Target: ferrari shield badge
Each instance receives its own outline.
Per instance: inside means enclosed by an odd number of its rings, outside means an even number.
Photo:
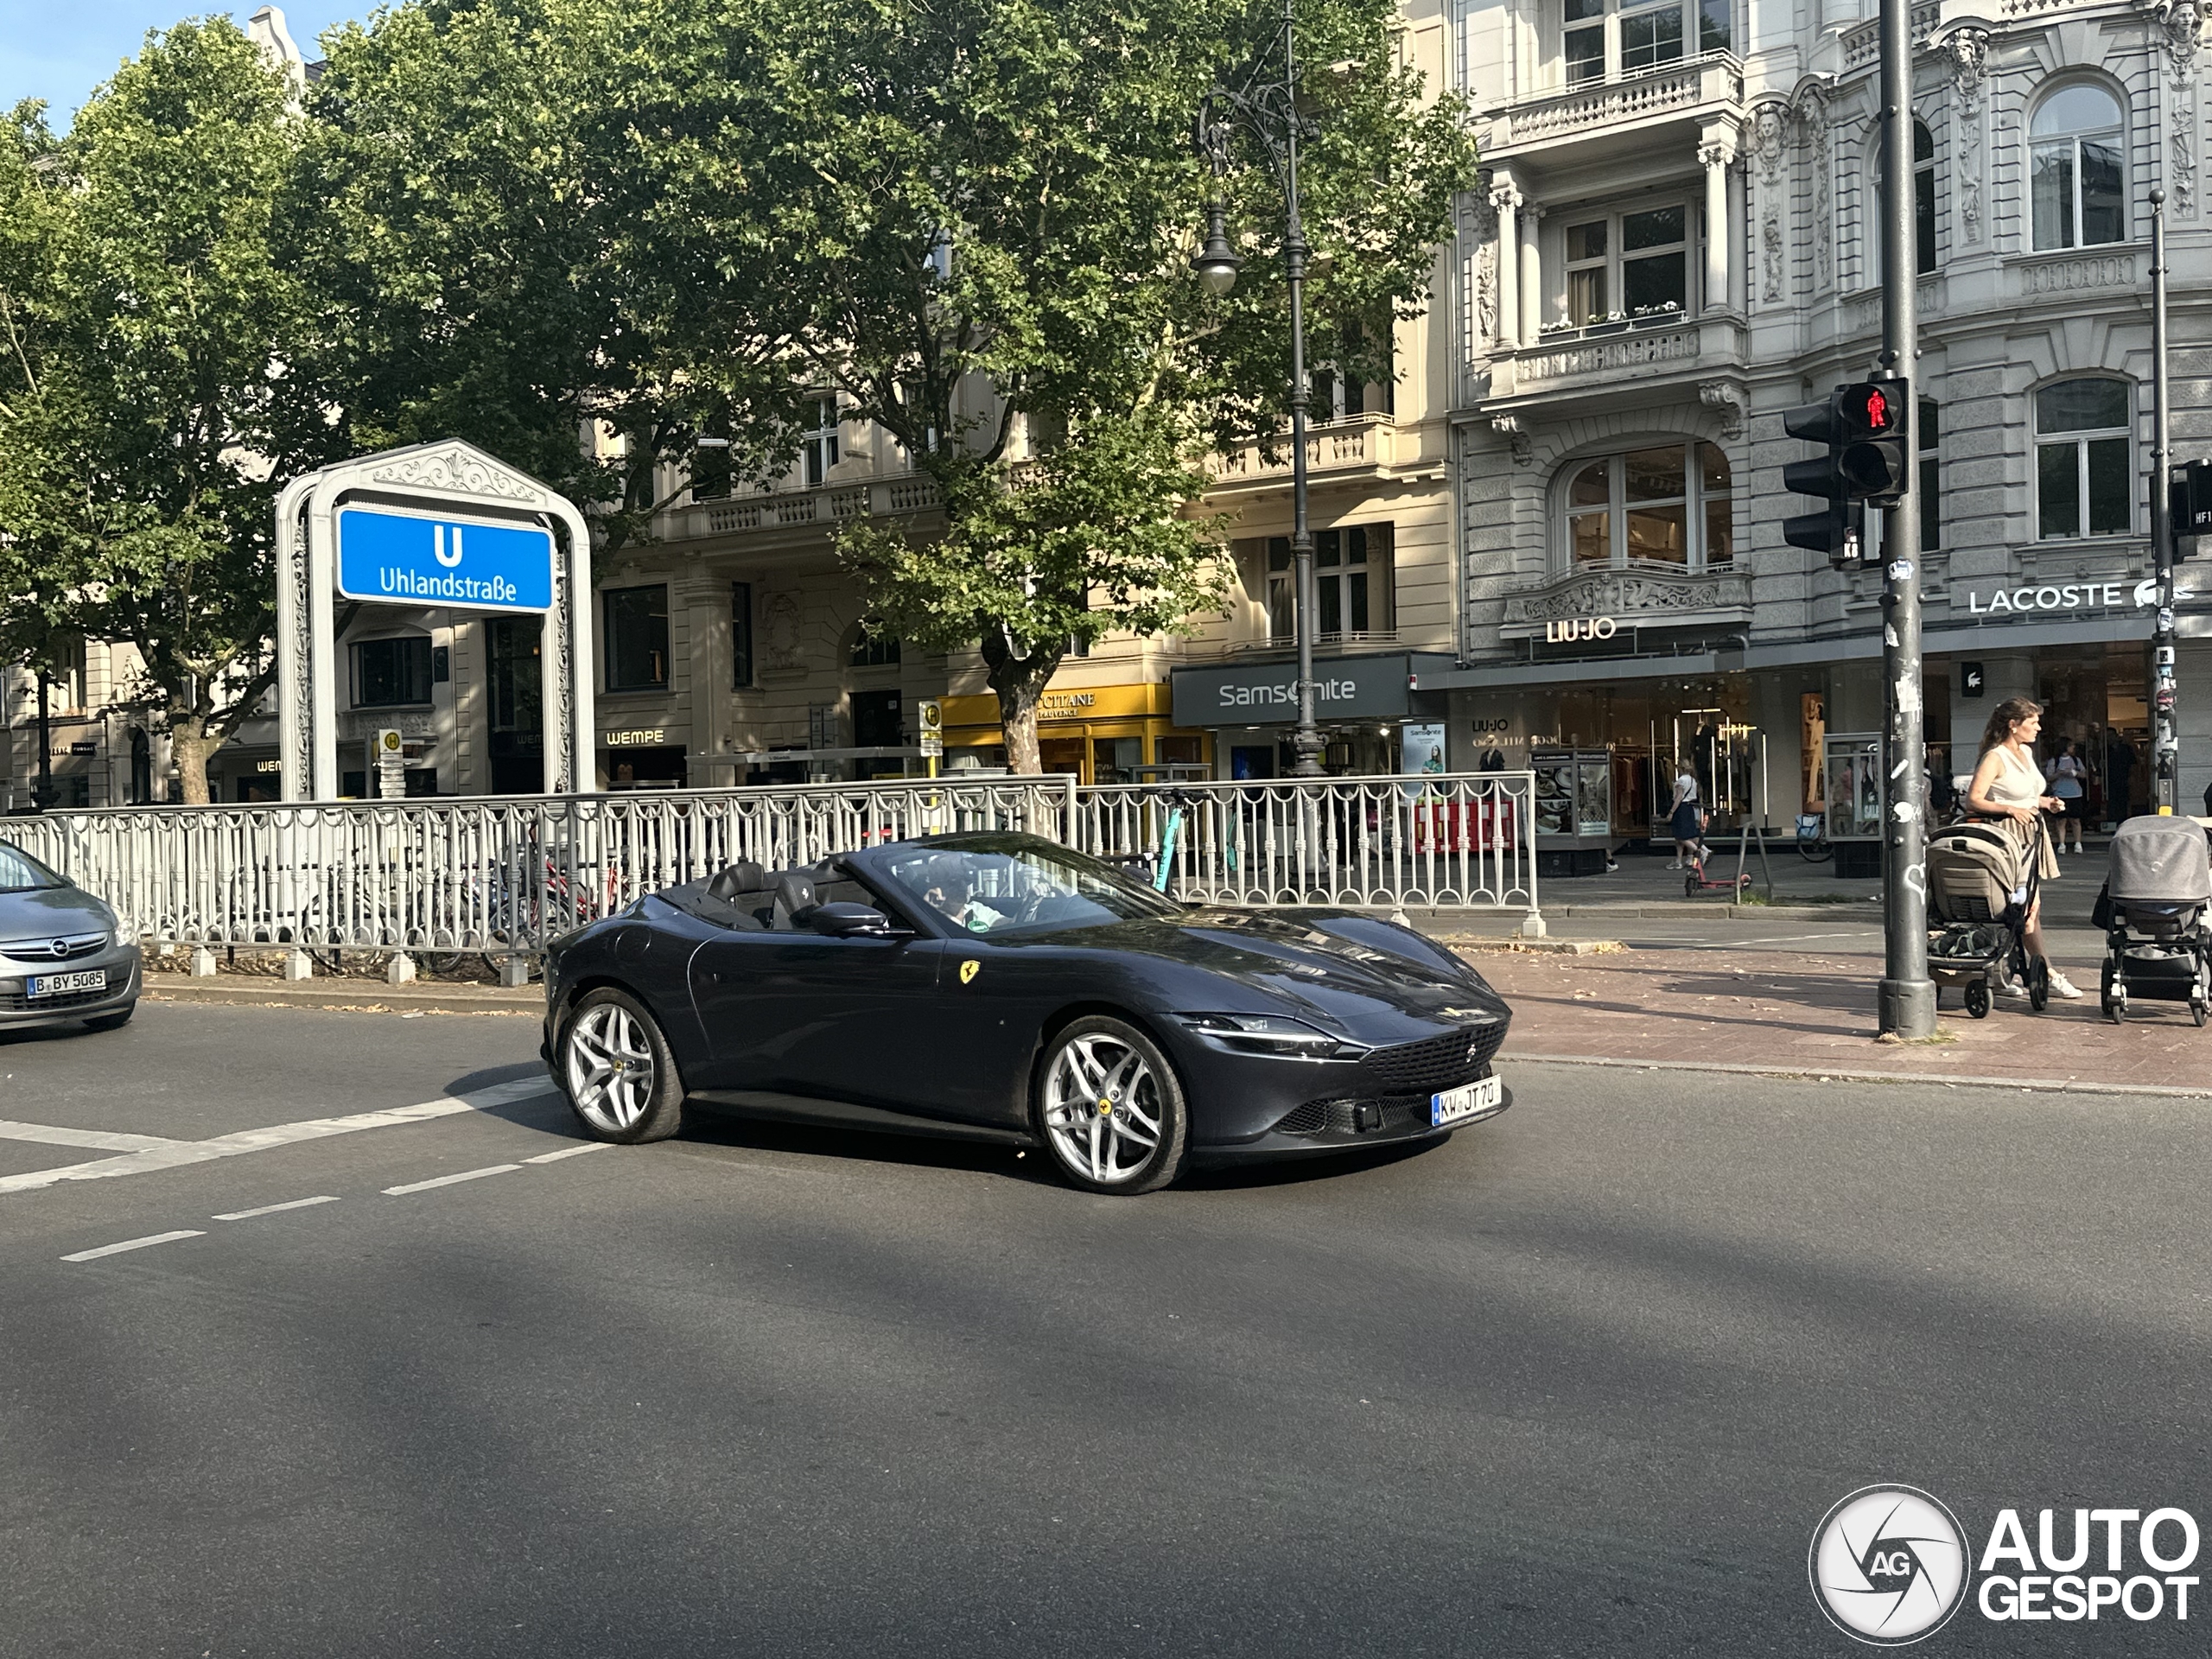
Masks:
[[[971,982],[980,970],[981,964],[978,960],[968,959],[961,963],[959,970],[960,982],[964,985]]]

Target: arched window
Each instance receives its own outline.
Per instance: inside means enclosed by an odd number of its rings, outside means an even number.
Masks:
[[[2036,393],[2037,491],[2039,538],[2127,534],[2133,530],[2133,387],[2130,382],[2107,378],[2080,378],[2048,385]]]
[[[859,668],[898,665],[901,660],[900,640],[877,619],[871,618],[863,621],[855,639],[849,656],[849,667]]]
[[[1731,469],[1724,451],[1711,442],[1676,442],[1573,463],[1562,495],[1563,542],[1570,563],[1577,568],[1639,562],[1697,569],[1729,565],[1732,558]]]
[[[2120,242],[2126,237],[2122,111],[2116,98],[2099,86],[2076,82],[2051,92],[2037,105],[2030,123],[2032,238],[2034,250],[2056,250]]]
[[[1929,127],[1916,118],[1913,126],[1916,275],[1932,274],[1937,264],[1935,146]],[[1874,268],[1869,274],[1872,283],[1878,285],[1883,277],[1880,254],[1886,232],[1885,146],[1878,139],[1871,149],[1872,173],[1868,199],[1874,203],[1875,225],[1866,245],[1877,251]]]

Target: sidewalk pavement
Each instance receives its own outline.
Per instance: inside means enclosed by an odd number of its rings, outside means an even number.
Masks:
[[[2198,1030],[2183,1003],[2133,1003],[2126,1026],[2109,1024],[2099,1011],[2094,967],[2062,963],[2085,995],[2077,1001],[2053,999],[2044,1014],[2031,1014],[2025,1001],[2003,997],[1985,1020],[1968,1017],[1955,988],[1943,994],[1936,1040],[1906,1044],[1878,1040],[1875,1009],[1881,957],[1704,950],[1640,950],[1579,957],[1497,951],[1468,952],[1469,958],[1515,1009],[1504,1059],[1566,1058],[1586,1063],[1744,1071],[1802,1078],[1882,1077],[1966,1083],[1994,1082],[2085,1091],[2139,1090],[2212,1096],[2212,1028]]]

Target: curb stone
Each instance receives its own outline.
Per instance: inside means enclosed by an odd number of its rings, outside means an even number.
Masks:
[[[331,1010],[542,1015],[544,1007],[543,992],[456,986],[436,990],[390,986],[369,980],[332,978],[321,982],[259,982],[243,976],[219,975],[207,979],[149,972],[143,977],[142,995],[150,1000],[191,1003],[289,1007]]]
[[[2121,1095],[2193,1099],[2212,1098],[2212,1088],[2101,1082],[2073,1078],[1993,1077],[1833,1067],[1814,1068],[1711,1061],[1621,1058],[1584,1055],[1560,1055],[1515,1052],[1509,1048],[1498,1056],[1499,1062],[1592,1066],[1642,1071],[1685,1071],[1800,1080],[1948,1084],[1955,1088],[2104,1096]]]

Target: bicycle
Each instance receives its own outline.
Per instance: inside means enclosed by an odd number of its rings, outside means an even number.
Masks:
[[[1808,862],[1820,862],[1833,857],[1834,849],[1825,833],[1826,816],[1820,814],[1802,814],[1796,819],[1796,836],[1797,849],[1801,856]]]

